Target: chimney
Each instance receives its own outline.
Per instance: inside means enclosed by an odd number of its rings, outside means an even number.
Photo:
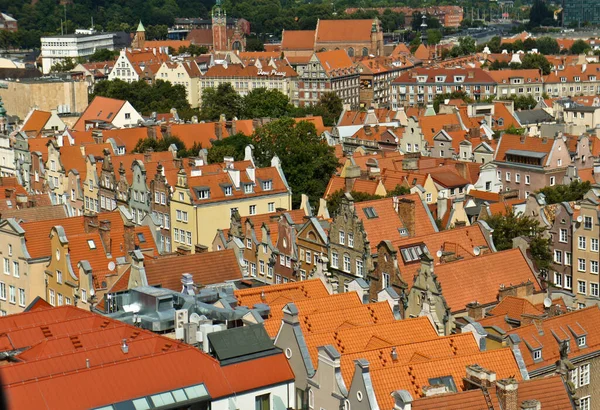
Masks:
[[[478,127],[474,127],[469,129],[468,136],[469,139],[474,138],[480,138],[481,136],[480,128]]]
[[[199,244],[195,244],[194,249],[195,247],[195,252],[196,254],[200,253],[204,253],[208,252],[208,247],[205,245]]]
[[[522,410],[541,410],[542,408],[540,401],[535,399],[531,399],[533,400],[527,400],[522,402],[520,408]]]
[[[225,164],[225,169],[234,169],[234,161],[235,161],[234,157],[228,156],[226,157],[224,157],[223,160]]]
[[[104,246],[104,248],[107,254],[112,254],[112,242],[110,234],[111,230],[111,222],[107,220],[101,220],[99,226],[99,232],[101,240]]]
[[[217,138],[217,140],[221,140],[223,137],[223,131],[222,133],[223,127],[223,123],[220,121],[214,123],[215,129],[215,134]]]
[[[403,223],[405,227],[408,231],[410,237],[413,237],[415,234],[415,202],[412,200],[404,198],[400,198],[398,201],[398,215]]]
[[[364,128],[365,135],[368,136],[372,135],[371,126],[369,125],[365,125]]]
[[[344,177],[345,188],[345,192],[349,193],[350,192],[352,191],[356,178],[352,178],[346,177],[345,179]]]
[[[127,259],[129,260],[130,256],[129,253],[135,250],[135,224],[126,222],[124,225],[123,238],[124,252]]]
[[[96,214],[84,214],[84,227],[85,233],[88,233],[97,232],[99,226],[98,223],[98,215]]]
[[[189,255],[191,254],[191,250],[189,248],[179,247],[176,250],[177,254],[180,255]]]
[[[483,306],[476,301],[470,303],[466,305],[467,311],[468,316],[475,320],[479,320],[483,318],[485,316]]]
[[[518,395],[518,385],[517,381],[513,378],[508,378],[497,381],[496,386],[496,391],[498,399],[500,405],[503,410],[519,410],[517,393]]]
[[[513,285],[506,287],[503,285],[501,285],[498,293],[499,297],[499,301],[503,299],[504,297],[509,296],[513,296],[523,298],[523,297],[532,296],[534,288],[533,287],[533,283],[530,281],[528,281],[517,285]]]
[[[149,149],[144,152],[144,162],[147,163],[151,162],[152,160],[152,151],[153,150]]]
[[[181,281],[182,285],[182,289],[181,293],[188,295],[195,295],[195,287],[193,277],[190,273],[183,273],[182,276]]]
[[[448,393],[449,392],[448,387],[442,384],[436,384],[438,385],[424,386],[423,385],[422,390],[425,397],[429,397]]]
[[[471,390],[477,388],[488,388],[492,386],[496,381],[496,376],[495,372],[486,369],[482,367],[477,364],[473,364],[466,368],[466,378],[464,379],[465,385],[465,390]]]
[[[409,171],[418,170],[418,156],[409,156],[409,154],[406,154],[402,160],[402,170],[405,171]]]

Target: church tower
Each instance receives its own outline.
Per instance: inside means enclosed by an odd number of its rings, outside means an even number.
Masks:
[[[228,48],[226,13],[221,4],[221,0],[216,0],[216,4],[212,10],[212,24],[213,46],[214,51],[226,51]]]
[[[144,49],[145,47],[145,29],[141,21],[140,21],[133,39],[131,45],[132,49]]]

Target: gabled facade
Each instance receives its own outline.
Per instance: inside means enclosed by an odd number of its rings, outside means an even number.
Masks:
[[[572,265],[571,269],[573,278],[572,291],[576,296],[578,308],[597,304],[600,299],[600,282],[599,284],[600,262],[600,226],[598,212],[598,202],[592,198],[585,198],[579,202],[580,208],[577,217],[572,222],[572,261],[567,261]]]

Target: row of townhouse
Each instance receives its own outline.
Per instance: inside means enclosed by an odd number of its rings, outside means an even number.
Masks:
[[[445,94],[461,91],[465,93],[476,101],[484,100],[493,97],[501,99],[516,95],[525,95],[532,96],[539,102],[544,94],[553,97],[573,97],[582,95],[593,96],[600,91],[600,64],[583,64],[565,67],[561,70],[556,69],[548,75],[542,75],[538,69],[531,69],[488,71],[480,68],[449,68],[419,67],[413,68],[397,77],[391,84],[392,108],[396,109],[402,106],[408,106],[432,104],[435,99],[436,95]]]
[[[556,367],[550,366],[540,377],[535,371],[535,363],[527,356],[522,358],[517,345],[495,346],[491,334],[484,333],[484,323],[479,325],[472,316],[467,316],[456,333],[449,335],[441,333],[434,320],[436,305],[423,308],[420,317],[404,317],[397,308],[397,300],[383,299],[372,301],[365,298],[360,279],[352,283],[353,290],[340,295],[323,294],[323,282],[313,280],[307,282],[282,284],[263,288],[234,291],[238,305],[250,308],[259,303],[269,306],[270,315],[263,319],[264,328],[275,341],[275,345],[284,351],[295,376],[296,408],[395,409],[444,408],[450,405],[457,408],[524,409],[557,406],[561,408],[576,408],[577,403],[592,403],[589,367],[579,366],[583,372],[581,387],[574,391],[569,388],[567,383],[578,376],[564,372],[565,365],[572,369],[568,358],[557,355],[559,347],[549,331],[544,360],[561,359]],[[554,324],[550,318],[544,326],[555,330],[563,323],[574,324],[581,321],[574,333],[588,332],[588,351],[598,351],[592,335],[594,319],[600,311],[596,310],[556,317],[562,322]],[[508,301],[521,300],[506,293],[494,305],[501,309]],[[455,275],[466,277],[468,272],[462,273],[458,262],[447,261],[440,266],[457,264]],[[456,281],[457,292],[471,292]],[[575,357],[583,348],[573,349],[573,362],[577,361]],[[526,303],[534,307],[528,299],[521,299]],[[527,326],[522,331],[531,331]]]

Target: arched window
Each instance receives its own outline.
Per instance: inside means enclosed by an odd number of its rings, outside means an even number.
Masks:
[[[311,410],[314,406],[314,394],[311,388],[308,393],[309,408],[310,406]]]
[[[348,50],[348,56],[353,57],[354,57],[354,50],[351,46]]]
[[[232,45],[233,50],[240,50],[241,52],[242,46],[241,48],[241,43],[238,41],[234,41]]]
[[[364,47],[362,50],[362,56],[368,56],[369,52],[368,48]]]

